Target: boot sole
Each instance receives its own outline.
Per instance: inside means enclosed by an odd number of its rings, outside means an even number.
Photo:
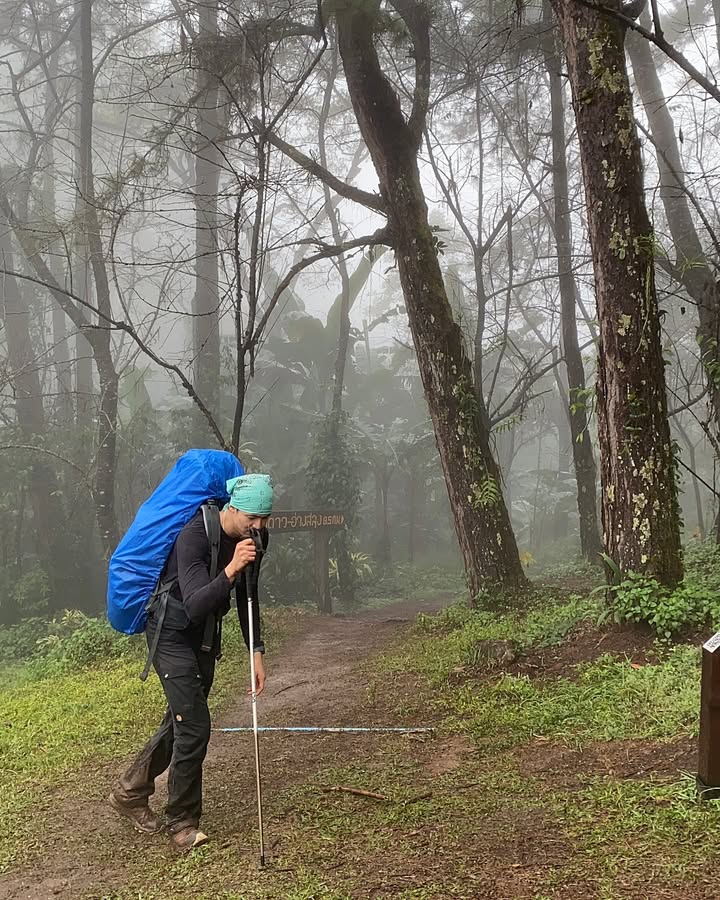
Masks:
[[[125,807],[115,796],[112,792],[109,797],[109,802],[114,811],[130,822],[133,827],[137,832],[145,834],[158,834],[162,829],[162,824],[158,822],[157,826],[148,828],[141,825],[132,815],[129,808]]]

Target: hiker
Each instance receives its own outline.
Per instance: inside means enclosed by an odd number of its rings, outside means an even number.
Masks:
[[[169,767],[166,825],[173,846],[186,851],[209,840],[199,829],[202,803],[202,767],[210,736],[210,716],[207,703],[219,650],[221,617],[229,611],[231,590],[235,587],[241,628],[246,645],[250,649],[246,586],[242,572],[255,561],[256,547],[249,529],[264,529],[272,506],[272,486],[269,476],[249,473],[227,481],[229,503],[219,512],[220,526],[217,577],[210,579],[211,546],[201,508],[179,534],[158,584],[171,584],[160,629],[156,628],[160,618],[159,604],[150,603],[146,634],[153,665],[160,678],[169,705],[160,726],[115,785],[109,803],[141,832],[156,833],[163,827],[160,819],[147,803],[155,788],[155,779]],[[256,591],[253,609],[253,636],[256,694],[263,692],[265,676]]]

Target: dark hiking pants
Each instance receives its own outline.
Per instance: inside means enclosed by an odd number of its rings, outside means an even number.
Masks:
[[[198,826],[202,809],[202,767],[210,736],[210,718],[207,699],[214,677],[215,652],[201,652],[202,633],[192,629],[180,630],[164,627],[161,632],[153,663],[162,683],[168,706],[161,724],[116,785],[115,792],[119,800],[131,806],[143,806],[155,790],[154,780],[169,767],[167,815],[169,831],[176,831],[188,825]],[[146,637],[150,645],[154,633],[151,620]]]

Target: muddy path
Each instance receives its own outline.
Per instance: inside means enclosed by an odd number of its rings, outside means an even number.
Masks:
[[[430,602],[405,601],[351,616],[310,617],[277,655],[269,656],[267,688],[259,701],[259,718],[262,725],[315,726],[388,725],[424,724],[401,721],[376,705],[368,692],[367,661],[396,640],[420,612],[435,612],[451,601],[449,597]],[[177,858],[163,835],[149,837],[137,834],[107,806],[106,800],[119,764],[83,771],[65,788],[48,797],[38,812],[45,820],[42,838],[31,850],[32,863],[0,877],[0,900],[119,896],[128,884],[137,883],[138,871],[176,864]],[[204,769],[205,810],[202,825],[216,846],[228,845],[243,834],[248,856],[257,854],[253,748],[251,734],[214,733]],[[381,736],[371,735],[263,733],[262,738],[262,763],[267,853],[270,858],[281,850],[274,828],[273,798],[329,768],[377,751]],[[251,725],[251,712],[244,681],[238,688],[238,696],[213,723],[217,728]],[[165,782],[160,778],[152,805],[159,810],[165,803]]]

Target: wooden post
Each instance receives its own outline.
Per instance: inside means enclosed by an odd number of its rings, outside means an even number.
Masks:
[[[317,596],[318,613],[328,615],[332,613],[332,602],[329,581],[329,531],[325,529],[317,529],[314,533],[314,548],[315,580]]]
[[[700,799],[720,799],[720,631],[704,643],[702,651],[701,703],[697,783]]]
[[[311,530],[313,534],[313,558],[315,573],[314,578],[318,612],[322,614],[332,614],[332,604],[329,577],[329,541],[332,533],[345,526],[345,512],[337,510],[322,509],[316,510],[275,511],[268,519],[268,529],[271,533],[296,532]]]

